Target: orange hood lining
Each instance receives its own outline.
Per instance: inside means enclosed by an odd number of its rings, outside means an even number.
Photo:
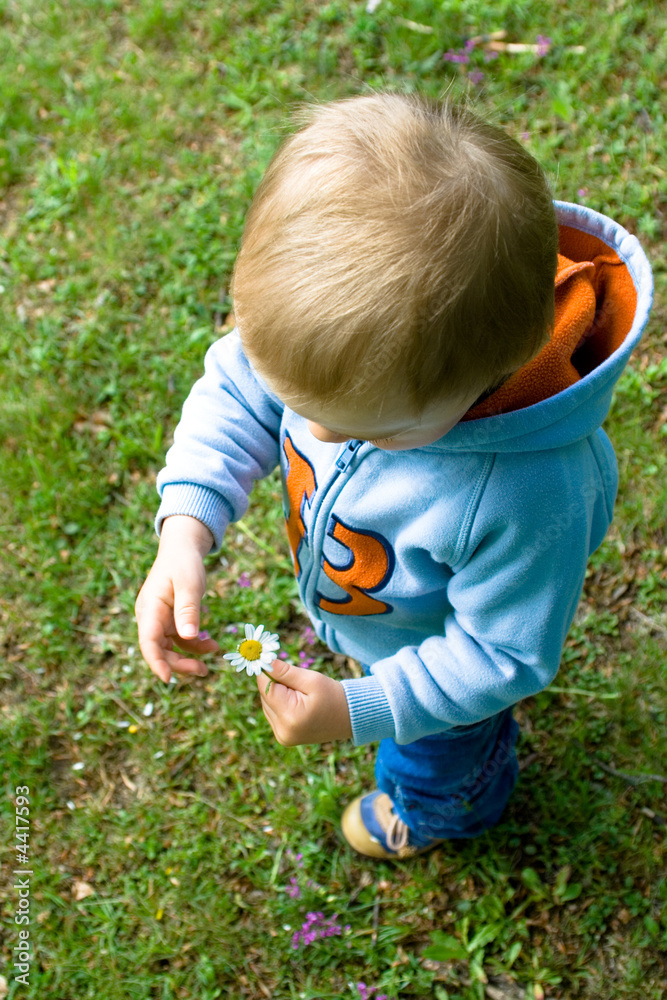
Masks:
[[[593,370],[620,347],[632,326],[637,304],[637,293],[631,276],[625,264],[611,248],[598,238],[574,228],[561,225],[559,229],[559,245],[558,266],[555,282],[555,321],[550,340],[536,357],[516,372],[493,393],[471,408],[462,419],[466,421],[513,411],[535,404],[553,396],[579,381]]]

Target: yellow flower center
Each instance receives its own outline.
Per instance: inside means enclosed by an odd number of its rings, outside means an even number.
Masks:
[[[249,661],[258,660],[262,653],[262,647],[261,643],[255,640],[244,640],[239,647],[239,652],[242,657]]]

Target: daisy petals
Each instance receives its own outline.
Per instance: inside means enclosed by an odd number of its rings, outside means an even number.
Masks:
[[[223,654],[223,658],[228,661],[239,673],[245,670],[249,677],[258,675],[264,670],[270,673],[273,669],[273,663],[276,654],[280,649],[280,642],[278,633],[270,633],[262,624],[255,626],[247,622],[244,627],[245,640],[254,641],[260,645],[260,653],[258,657],[248,660],[239,652],[243,642],[239,643],[235,652]]]

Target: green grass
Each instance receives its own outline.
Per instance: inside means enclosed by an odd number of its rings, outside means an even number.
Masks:
[[[0,442],[0,661],[4,838],[2,951],[10,997],[114,998],[355,998],[360,980],[393,998],[589,998],[658,1000],[665,983],[665,783],[645,776],[665,774],[667,539],[665,307],[666,221],[664,76],[667,17],[659,4],[383,0],[372,15],[358,2],[299,0],[0,1]],[[548,169],[556,196],[607,212],[640,236],[654,265],[659,296],[647,337],[620,383],[607,427],[618,451],[621,485],[614,526],[594,557],[555,687],[519,705],[521,778],[501,823],[491,834],[394,866],[366,862],[347,850],[336,827],[342,806],[372,781],[373,748],[345,745],[284,749],[274,742],[252,689],[214,660],[206,681],[165,689],[137,655],[133,600],[154,555],[154,481],[184,398],[230,311],[228,281],[248,203],[295,104],[381,87],[439,95],[451,87],[476,94],[481,110],[522,139]],[[231,647],[230,627],[251,619],[279,629],[292,656],[306,650],[321,668],[344,676],[347,664],[307,642],[279,514],[279,482],[262,483],[242,527],[232,527],[220,555],[211,558],[205,626]],[[13,796],[17,784],[31,787],[31,933],[36,952],[28,989],[14,983]],[[510,41],[554,40],[547,55],[506,55],[461,69],[441,58],[472,35],[502,29]],[[338,916],[344,933],[294,951],[290,941],[312,910]],[[471,68],[485,74],[477,85],[464,75]]]

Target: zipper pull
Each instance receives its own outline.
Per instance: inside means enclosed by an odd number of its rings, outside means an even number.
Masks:
[[[360,446],[362,442],[359,440],[348,441],[345,449],[336,461],[336,467],[343,472],[347,471],[349,465],[357,450]]]

